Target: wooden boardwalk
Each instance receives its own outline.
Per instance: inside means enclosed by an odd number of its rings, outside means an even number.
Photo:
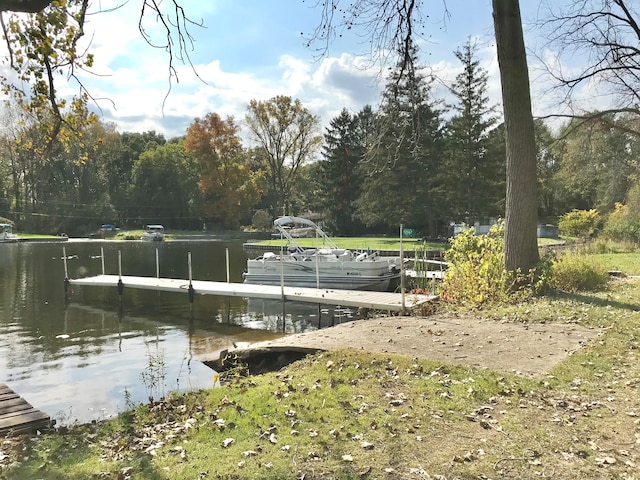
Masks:
[[[191,285],[195,294],[270,299],[301,302],[390,311],[398,312],[407,311],[434,300],[436,296],[405,293],[404,298],[404,306],[402,293],[308,288],[205,281],[192,280]],[[124,291],[128,288],[187,293],[189,289],[189,280],[147,277],[107,275],[68,280],[70,285],[88,286],[117,287],[121,278]]]
[[[52,423],[50,416],[36,409],[5,384],[0,384],[0,437],[32,432],[39,429],[44,429],[50,427]]]

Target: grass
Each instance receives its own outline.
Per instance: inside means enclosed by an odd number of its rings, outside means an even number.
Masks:
[[[362,250],[370,249],[374,251],[379,250],[384,250],[399,251],[400,247],[399,238],[375,237],[333,237],[332,239],[340,248],[344,248]],[[403,239],[403,248],[406,250],[428,249],[429,250],[442,250],[446,248],[448,244],[436,242],[425,242],[421,239],[410,238],[412,239]],[[307,248],[312,248],[318,245],[316,238],[300,238],[295,241],[301,246]],[[254,242],[259,245],[278,246],[283,245],[287,245],[287,240],[272,239]],[[320,238],[319,242],[323,242]]]
[[[530,378],[507,373],[393,355],[369,353],[355,349],[312,355],[277,372],[245,377],[241,368],[224,374],[222,388],[172,396],[157,403],[135,406],[112,421],[93,425],[80,425],[64,431],[3,443],[0,478],[12,479],[35,478],[58,479],[109,478],[169,479],[218,478],[245,479],[344,479],[497,478],[616,479],[634,478],[640,459],[640,380],[640,279],[616,280],[608,290],[586,294],[559,293],[520,304],[499,306],[481,311],[459,311],[459,321],[476,321],[480,316],[497,322],[566,323],[604,329],[597,340],[574,353],[541,378]],[[617,265],[618,258],[602,257],[605,266]],[[627,264],[635,265],[632,254],[625,254]]]
[[[370,249],[374,251],[378,250],[395,251],[400,251],[400,243],[399,238],[385,237],[331,237],[338,247],[356,250],[363,250]],[[407,238],[403,240],[403,249],[412,251],[417,250],[442,251],[447,249],[449,245],[447,242],[426,242],[421,239],[413,238]],[[264,245],[277,247],[281,245],[287,245],[286,240],[274,239],[253,242],[258,245]],[[317,244],[315,238],[300,238],[295,241],[301,246],[307,248],[314,248]],[[539,238],[539,245],[551,245],[566,242],[562,239]]]

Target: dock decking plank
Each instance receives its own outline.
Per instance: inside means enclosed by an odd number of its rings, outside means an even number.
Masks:
[[[376,292],[353,290],[321,289],[296,287],[204,281],[193,280],[191,284],[196,294],[201,294],[283,300],[332,305],[393,311],[403,311],[402,293]],[[116,287],[120,279],[125,289],[132,288],[176,292],[186,292],[189,287],[189,280],[163,278],[109,275],[98,275],[98,276],[75,279],[68,279],[71,285],[88,286]],[[437,296],[405,293],[404,309],[409,309],[434,300]]]
[[[8,434],[13,434],[29,432],[49,426],[51,422],[49,415],[35,408],[5,384],[0,384],[0,436],[5,436]]]

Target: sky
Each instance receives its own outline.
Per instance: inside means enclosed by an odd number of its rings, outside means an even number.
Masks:
[[[179,0],[189,19],[196,23],[188,26],[193,42],[187,46],[190,62],[175,61],[177,80],[169,81],[169,57],[165,50],[148,45],[138,30],[142,0],[130,0],[123,4],[114,0],[98,0],[94,4],[85,29],[96,61],[91,73],[81,73],[80,78],[94,100],[92,107],[105,122],[114,122],[119,131],[136,132],[155,131],[164,135],[167,139],[183,135],[193,120],[214,112],[222,116],[232,115],[242,128],[249,100],[267,100],[281,94],[299,99],[306,108],[319,117],[323,129],[345,107],[354,114],[366,105],[378,106],[384,82],[384,69],[370,63],[370,46],[364,38],[355,34],[336,39],[322,56],[307,46],[303,34],[310,34],[319,22],[320,13],[315,0]],[[478,45],[476,55],[489,75],[489,99],[492,104],[500,105],[500,86],[491,12],[491,0],[446,0],[447,16],[444,11],[445,0],[427,0],[425,8],[429,14],[420,43],[420,61],[432,68],[434,73],[446,83],[454,78],[462,66],[453,53],[470,39]],[[535,81],[535,62],[530,58],[534,115],[545,113],[549,108],[550,101]],[[525,24],[536,17],[540,0],[520,0],[528,45],[539,41],[528,32]],[[148,17],[143,23],[157,43],[164,40],[153,17]],[[62,96],[78,92],[77,85],[70,84],[60,89]],[[444,98],[447,92],[441,87],[433,93],[436,98]]]

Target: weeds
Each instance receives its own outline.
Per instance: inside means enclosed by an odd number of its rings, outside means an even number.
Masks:
[[[157,340],[154,342],[155,350],[149,349],[149,341],[146,345],[147,349],[147,364],[144,370],[141,372],[140,377],[146,388],[148,396],[151,402],[155,398],[159,399],[164,398],[165,393],[167,369],[165,364],[164,351],[159,348],[159,343]]]
[[[506,271],[504,263],[504,227],[501,223],[491,227],[490,233],[476,236],[473,229],[465,230],[452,240],[451,247],[445,254],[445,259],[449,264],[442,286],[441,298],[450,303],[475,307],[488,303],[498,303],[508,301],[514,284],[514,277],[511,273]]]

